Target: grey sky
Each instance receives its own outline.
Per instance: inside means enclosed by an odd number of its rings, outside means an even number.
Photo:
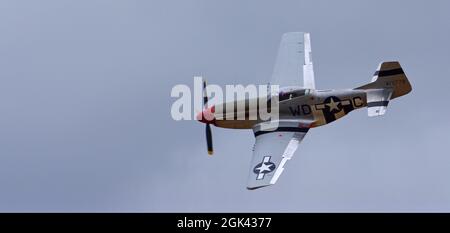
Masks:
[[[448,150],[450,132],[448,99],[450,47],[449,1],[239,1],[11,1],[0,1],[0,211],[322,211],[450,211],[450,154]],[[207,157],[203,125],[193,121],[175,122],[170,118],[170,91],[174,84],[192,84],[192,75],[203,75],[213,84],[266,84],[270,78],[280,37],[286,31],[306,31],[311,33],[317,87],[322,89],[355,87],[368,82],[378,63],[384,60],[400,60],[413,86],[413,93],[392,102],[385,117],[368,118],[366,110],[357,111],[334,123],[310,131],[276,186],[254,191],[245,190],[254,137],[251,132],[213,128],[216,156]]]

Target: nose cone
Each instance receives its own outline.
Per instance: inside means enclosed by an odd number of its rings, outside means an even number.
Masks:
[[[214,114],[215,110],[214,106],[209,108],[208,108],[197,114],[196,119],[201,122],[204,123],[210,123],[214,124],[215,118]]]

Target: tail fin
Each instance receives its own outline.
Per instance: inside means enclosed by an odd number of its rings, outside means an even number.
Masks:
[[[388,62],[382,62],[379,66],[372,79],[372,82],[362,86],[354,89],[361,89],[366,90],[367,94],[367,102],[368,112],[369,116],[377,116],[382,115],[385,113],[389,100],[408,94],[412,89],[412,88],[399,62],[395,61]]]

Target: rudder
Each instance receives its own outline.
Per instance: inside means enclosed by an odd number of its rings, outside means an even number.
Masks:
[[[372,82],[362,86],[354,89],[360,89],[367,90],[367,98],[368,116],[377,116],[382,115],[386,112],[387,106],[390,100],[407,94],[412,90],[411,84],[409,82],[399,62],[397,61],[381,62],[372,79]]]

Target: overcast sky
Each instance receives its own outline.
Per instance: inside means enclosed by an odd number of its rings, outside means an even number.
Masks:
[[[443,1],[231,1],[91,1],[18,1],[0,1],[0,211],[60,211],[69,212],[92,211],[162,212],[169,211],[290,211],[450,211],[450,129],[449,118],[450,58],[449,1]],[[264,84],[269,81],[281,35],[289,31],[311,32],[312,46],[317,89],[352,88],[368,82],[380,61],[399,59],[413,87],[413,93],[390,102],[386,116],[368,119],[366,109],[356,111],[336,122],[310,131],[276,185],[249,192],[246,185],[254,138],[251,131],[213,128],[215,156],[207,157],[203,124],[193,121],[173,122],[169,110],[175,99],[170,97],[171,88],[177,84],[193,85],[193,75],[202,75],[214,84]]]

